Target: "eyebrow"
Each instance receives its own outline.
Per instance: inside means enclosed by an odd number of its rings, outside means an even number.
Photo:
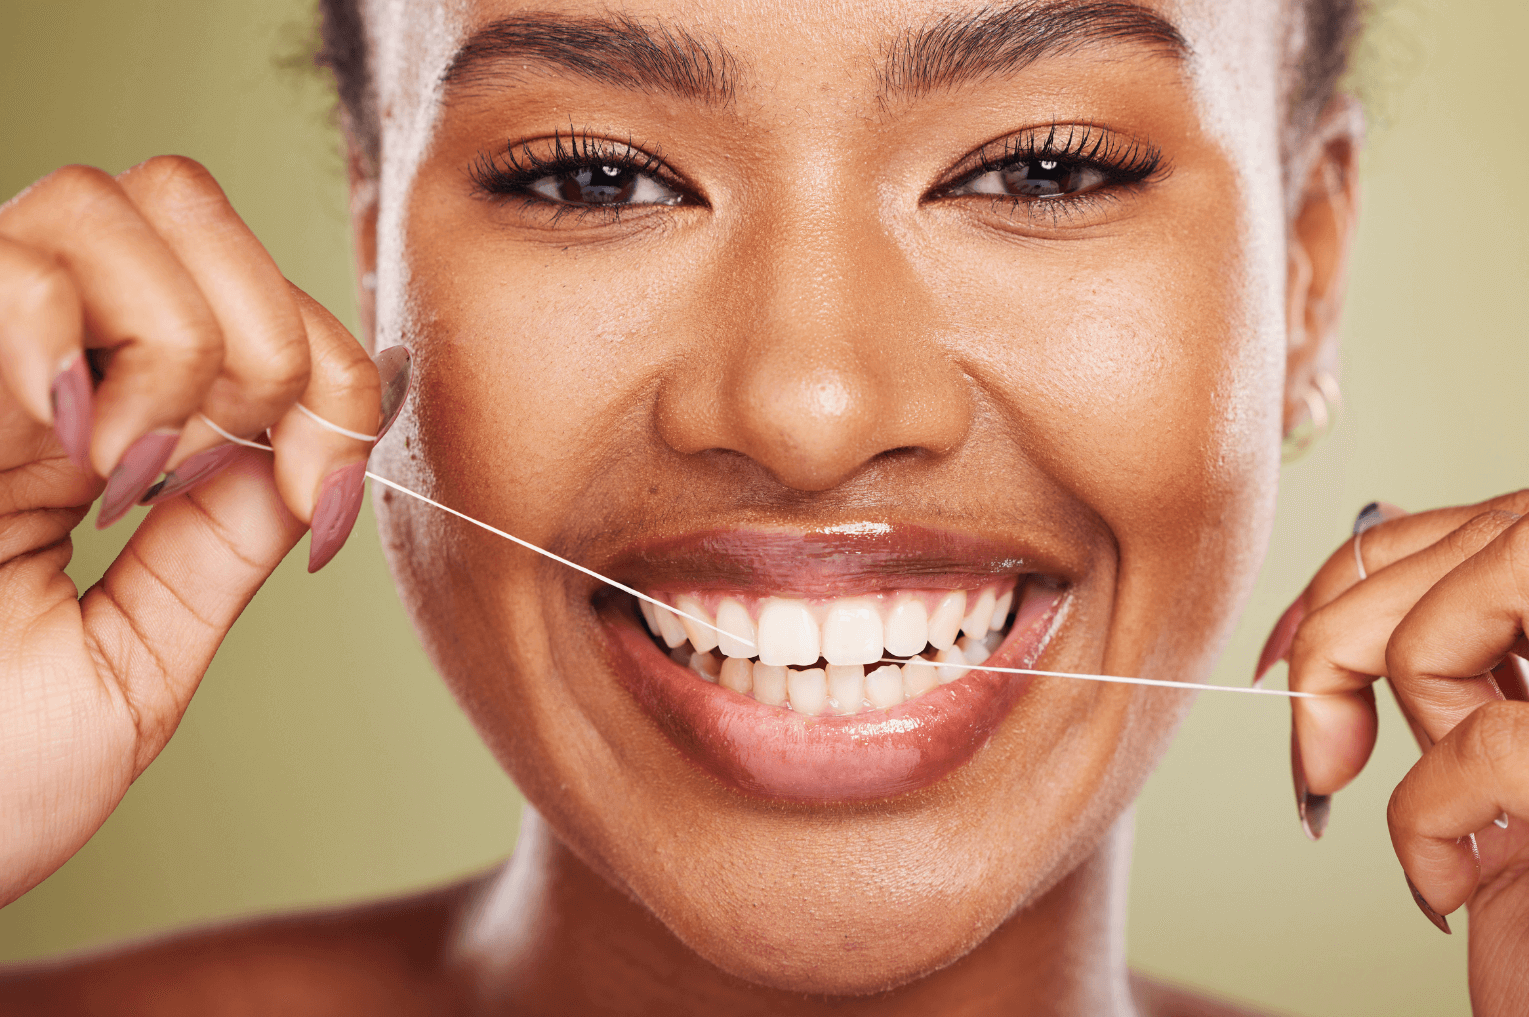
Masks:
[[[445,87],[468,85],[517,63],[556,68],[599,83],[633,90],[659,92],[716,105],[726,105],[734,93],[738,62],[722,45],[696,37],[680,27],[639,22],[627,16],[585,17],[532,13],[499,19],[474,32],[456,52],[440,79]]]
[[[899,37],[889,47],[882,71],[883,98],[899,95],[916,96],[985,78],[1014,73],[1044,57],[1064,55],[1098,43],[1134,43],[1182,61],[1192,50],[1175,25],[1147,7],[1123,0],[1025,0],[1002,6],[986,6],[972,11],[948,13]]]

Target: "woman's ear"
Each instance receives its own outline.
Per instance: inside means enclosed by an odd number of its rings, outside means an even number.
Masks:
[[[1358,219],[1357,159],[1365,133],[1362,109],[1354,98],[1340,94],[1329,103],[1308,135],[1303,152],[1293,163],[1293,183],[1300,187],[1291,206],[1287,253],[1287,366],[1284,402],[1284,432],[1287,436],[1309,414],[1310,392],[1324,390],[1323,373],[1330,378],[1336,363],[1339,325],[1346,288],[1348,259]]]
[[[368,352],[375,352],[376,295],[376,246],[378,199],[377,175],[370,159],[353,139],[347,139],[347,157],[350,197],[350,217],[357,286],[356,298],[361,331],[360,339]]]

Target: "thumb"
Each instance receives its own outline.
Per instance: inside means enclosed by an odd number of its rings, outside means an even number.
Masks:
[[[270,453],[241,449],[218,477],[154,508],[105,575],[80,601],[87,645],[120,689],[137,729],[136,775],[156,757],[174,731],[223,638],[256,591],[305,532],[306,526],[286,509],[274,483]]]

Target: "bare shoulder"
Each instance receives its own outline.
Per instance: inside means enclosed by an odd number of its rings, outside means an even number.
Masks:
[[[1133,991],[1141,1017],[1276,1017],[1272,1012],[1253,1008],[1144,976],[1134,972],[1131,976]]]
[[[340,910],[309,913],[187,931],[167,938],[0,972],[0,1017],[26,1014],[173,1017],[271,1014],[387,1017],[391,1015],[444,1014],[457,1009],[442,961],[448,936],[463,908],[469,906],[479,879],[422,894]]]

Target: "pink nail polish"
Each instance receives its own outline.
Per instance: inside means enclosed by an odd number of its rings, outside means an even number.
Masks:
[[[386,434],[403,408],[411,388],[412,376],[412,355],[406,346],[398,345],[379,352],[374,359],[379,372],[381,388],[381,410],[377,436],[379,440]]]
[[[1305,615],[1304,591],[1286,610],[1277,622],[1261,652],[1256,668],[1252,687],[1260,687],[1266,672],[1277,662],[1284,659],[1290,651],[1294,636]]]
[[[239,446],[229,443],[209,449],[188,458],[173,471],[165,474],[164,478],[150,487],[139,500],[139,504],[146,505],[156,504],[183,493],[212,478],[231,462],[239,450]]]
[[[1446,934],[1452,934],[1447,919],[1436,911],[1423,897],[1409,877],[1406,877],[1408,887],[1415,902],[1424,915],[1438,928]]]
[[[364,495],[366,463],[358,463],[332,471],[323,481],[311,525],[309,573],[316,572],[334,558],[350,533],[359,514]]]
[[[126,514],[158,477],[179,440],[179,432],[171,430],[156,430],[142,437],[128,448],[111,474],[101,499],[101,510],[96,525],[98,529],[106,528]]]
[[[1307,837],[1314,841],[1320,839],[1324,832],[1330,816],[1331,796],[1309,793],[1297,735],[1292,722],[1291,743],[1292,773],[1299,820]]]
[[[92,431],[93,397],[90,376],[84,353],[79,353],[55,378],[50,393],[53,412],[55,433],[72,462],[83,470],[91,471],[89,456]]]

